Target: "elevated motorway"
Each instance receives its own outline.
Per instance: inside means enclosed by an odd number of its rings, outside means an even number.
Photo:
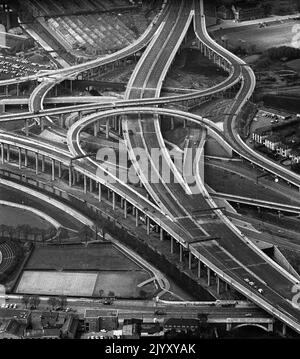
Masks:
[[[247,197],[233,195],[231,194],[212,192],[214,193],[209,193],[211,197],[214,197],[224,199],[230,202],[245,204],[261,208],[265,208],[274,210],[282,212],[292,213],[300,215],[300,207],[296,206],[289,205],[271,202]]]
[[[211,198],[201,195],[192,195],[163,147],[159,124],[159,119],[155,116],[146,116],[142,115],[137,118],[127,115],[123,122],[123,133],[130,157],[141,180],[152,197],[186,233],[184,239],[190,250],[195,256],[200,255],[210,262],[210,267],[222,278],[264,308],[296,328],[300,331],[300,313],[288,301],[292,287],[297,281],[291,276],[284,275],[282,271],[278,268],[240,233],[219,210],[214,211],[217,216],[211,220],[212,209],[216,207]],[[180,7],[177,1],[172,7],[180,9],[172,11],[179,14],[174,22],[171,11],[167,24],[171,22],[175,25],[170,29],[167,25],[148,48],[140,60],[130,81],[126,95],[130,98],[159,96],[162,81],[181,41],[191,11],[190,2],[183,2]],[[152,148],[159,148],[171,174],[168,182],[164,180],[162,165],[156,166],[151,159],[151,152]],[[263,291],[263,295],[255,289],[245,285],[245,278],[250,277],[254,278]],[[146,165],[142,166],[136,159],[136,150],[141,149],[147,154]],[[214,239],[208,242],[199,242],[199,237],[209,237]],[[150,180],[149,172],[157,176],[157,184]]]

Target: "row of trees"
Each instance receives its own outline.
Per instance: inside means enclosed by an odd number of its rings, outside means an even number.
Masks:
[[[28,306],[33,309],[39,308],[38,307],[40,303],[40,297],[37,295],[30,295],[24,294],[21,300],[27,309]],[[58,297],[49,297],[47,304],[49,305],[54,309],[55,307],[59,307],[63,309],[67,304],[67,297],[63,295],[62,295]]]
[[[29,225],[25,224],[15,226],[11,226],[3,224],[0,224],[0,237],[7,237],[11,239],[26,240],[40,241],[44,241],[55,236],[57,231],[54,227],[44,228],[33,227]]]

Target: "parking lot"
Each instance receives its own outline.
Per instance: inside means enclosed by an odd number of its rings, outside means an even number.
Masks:
[[[0,80],[12,78],[20,77],[33,74],[41,70],[46,70],[48,66],[38,64],[36,63],[32,63],[26,59],[16,57],[12,56],[8,56],[0,55]]]

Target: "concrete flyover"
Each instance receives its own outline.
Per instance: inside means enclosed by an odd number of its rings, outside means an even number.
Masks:
[[[250,205],[259,208],[265,208],[275,210],[279,212],[283,212],[292,213],[300,215],[300,207],[296,206],[283,204],[276,202],[276,203],[263,200],[255,199],[247,197],[239,196],[230,194],[213,192],[215,193],[210,193],[210,196],[227,200],[227,201],[232,202]]]

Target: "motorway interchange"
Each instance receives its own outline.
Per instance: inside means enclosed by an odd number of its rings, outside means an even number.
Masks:
[[[299,177],[251,150],[241,139],[235,129],[235,123],[242,108],[250,98],[255,88],[255,77],[251,69],[238,58],[214,42],[206,31],[203,1],[176,0],[178,1],[166,1],[158,17],[140,41],[122,51],[98,60],[43,74],[44,81],[39,84],[32,93],[29,100],[29,113],[4,115],[0,117],[0,122],[24,120],[27,136],[17,135],[5,132],[0,132],[1,161],[4,162],[4,145],[24,149],[36,154],[37,162],[40,155],[48,157],[69,169],[69,182],[72,186],[73,170],[97,183],[108,188],[123,199],[147,218],[147,229],[150,220],[158,225],[162,235],[167,234],[179,243],[181,251],[185,249],[189,251],[191,258],[203,263],[221,279],[272,315],[300,333],[300,311],[292,302],[294,294],[293,289],[298,284],[298,280],[270,259],[246,238],[228,219],[210,196],[198,171],[195,178],[197,189],[196,195],[184,175],[178,171],[165,147],[160,128],[160,120],[178,118],[184,125],[191,122],[199,124],[230,153],[235,153],[252,163],[268,171],[299,189],[300,185]],[[85,71],[117,61],[146,47],[128,83],[124,100],[102,104],[79,105],[43,110],[43,101],[50,90],[65,79]],[[160,93],[164,78],[190,26],[194,27],[197,44],[202,53],[228,72],[228,77],[224,82],[207,90],[169,97],[161,98]],[[134,189],[106,170],[104,164],[88,156],[70,164],[71,158],[87,155],[81,147],[80,133],[90,125],[96,135],[101,124],[109,132],[111,122],[117,127],[126,147],[129,157],[140,180],[152,200],[147,199]],[[210,120],[183,111],[156,106],[176,103],[180,103],[184,106],[224,91],[237,84],[241,84],[232,106],[225,120],[223,132]],[[38,119],[42,129],[46,126],[52,126],[54,122],[50,116],[78,112],[78,119],[69,130],[67,136],[68,150],[63,150],[48,143],[42,139],[32,139],[28,130],[28,125],[32,119]],[[162,167],[151,160],[151,152],[153,148],[159,148],[171,174],[169,182],[164,181]],[[152,183],[136,155],[136,149],[142,149],[149,164],[148,169],[158,180]],[[195,162],[199,165],[203,151],[204,141],[200,139],[188,144],[198,150]],[[36,76],[0,82],[1,86],[11,85],[25,81],[36,80]],[[203,214],[199,219],[199,209]],[[88,116],[82,113],[89,110]],[[103,111],[91,112],[99,109]]]

